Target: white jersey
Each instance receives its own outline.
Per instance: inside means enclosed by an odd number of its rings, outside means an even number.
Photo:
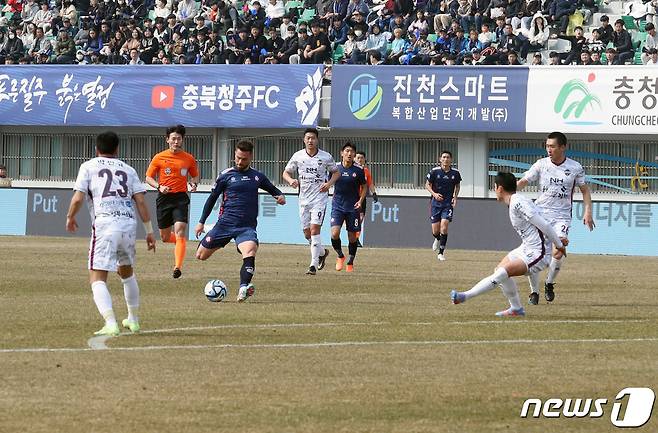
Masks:
[[[548,157],[537,160],[528,171],[524,173],[523,179],[529,182],[538,181],[540,196],[534,203],[541,208],[544,215],[549,219],[558,219],[571,220],[572,214],[572,207],[573,193],[576,186],[581,186],[585,184],[585,174],[581,164],[569,158],[559,165],[554,164]]]
[[[326,205],[328,198],[328,192],[322,192],[320,189],[323,183],[327,182],[328,176],[334,173],[338,170],[335,162],[332,156],[327,152],[320,150],[313,156],[310,156],[304,148],[296,152],[291,158],[286,166],[285,171],[290,172],[297,170],[300,191],[299,194],[299,205],[303,206],[311,204]]]
[[[145,192],[145,186],[140,180],[135,170],[124,162],[115,158],[97,157],[82,164],[73,190],[82,192],[86,194],[93,227],[98,231],[134,231],[136,227],[135,209],[132,200],[134,194]]]
[[[534,251],[550,251],[550,239],[546,236],[534,225],[529,221],[534,215],[541,214],[540,210],[530,199],[519,194],[513,194],[510,200],[509,207],[509,216],[511,224],[522,240],[522,247],[527,250]]]

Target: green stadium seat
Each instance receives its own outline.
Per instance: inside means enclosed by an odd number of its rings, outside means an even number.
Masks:
[[[438,37],[438,35],[434,33],[432,34],[428,34],[428,38],[427,38],[429,42],[435,43],[437,41]]]
[[[638,28],[633,17],[628,15],[624,15],[620,18],[624,21],[624,23],[626,30],[638,30]]]
[[[291,1],[286,2],[284,6],[285,7],[285,11],[288,12],[292,9],[299,8],[303,7],[303,2],[294,0],[289,0]]]
[[[155,12],[154,10],[150,10],[148,14],[148,18],[149,18],[153,21],[154,21],[156,17]]]
[[[313,21],[316,15],[316,10],[314,9],[305,9],[301,15],[299,19],[299,21],[308,22],[306,23]]]
[[[344,56],[344,46],[342,45],[337,45],[334,50],[332,54],[333,63],[339,63],[340,61]]]

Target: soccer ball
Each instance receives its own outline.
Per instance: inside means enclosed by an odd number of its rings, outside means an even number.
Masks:
[[[217,279],[215,280],[210,280],[206,285],[204,289],[204,293],[208,300],[212,302],[220,302],[227,296],[228,292],[228,288],[223,281]]]

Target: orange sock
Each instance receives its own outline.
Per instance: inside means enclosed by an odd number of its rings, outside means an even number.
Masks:
[[[360,237],[360,233],[362,232],[358,231],[360,232],[356,232],[355,235],[358,240]]]
[[[175,233],[171,232],[170,231],[170,236],[168,241],[164,241],[167,242],[172,243],[176,243],[176,238]]]
[[[175,267],[180,269],[184,260],[186,252],[186,241],[185,237],[176,237],[175,242],[176,243],[175,248]]]

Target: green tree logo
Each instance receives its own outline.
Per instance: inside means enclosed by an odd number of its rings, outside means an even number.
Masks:
[[[597,122],[585,120],[579,120],[587,108],[596,109],[595,104],[601,109],[601,103],[598,97],[591,93],[586,83],[578,79],[572,79],[563,85],[554,103],[554,113],[560,113],[567,124],[591,125],[601,124],[603,122]],[[588,77],[588,82],[593,82],[596,78],[595,73],[590,73]],[[570,118],[574,120],[567,120]]]

